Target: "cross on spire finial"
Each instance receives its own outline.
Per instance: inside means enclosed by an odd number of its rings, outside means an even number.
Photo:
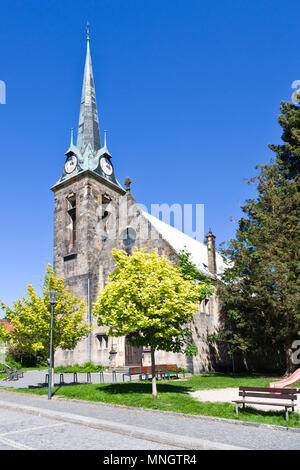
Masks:
[[[90,39],[90,35],[89,28],[90,25],[88,21],[87,22],[86,28],[87,34],[87,41],[91,40]]]
[[[130,186],[132,182],[132,180],[128,177],[127,176],[124,182],[124,183],[126,187],[126,192],[130,192]]]
[[[83,82],[81,99],[79,120],[77,138],[77,145],[83,153],[88,144],[90,144],[94,152],[101,148],[100,137],[98,113],[97,109],[96,100],[95,87],[93,75],[90,48],[90,41],[89,22],[87,22],[87,48]]]

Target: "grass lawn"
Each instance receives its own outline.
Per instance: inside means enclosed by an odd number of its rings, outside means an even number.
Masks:
[[[229,374],[212,373],[192,376],[185,381],[175,380],[166,381],[158,380],[158,397],[151,397],[151,382],[134,382],[107,384],[92,384],[57,386],[53,388],[54,395],[65,398],[99,402],[175,412],[233,419],[293,427],[300,427],[300,413],[290,413],[288,422],[284,416],[284,408],[280,411],[259,411],[249,407],[244,410],[240,410],[236,417],[234,404],[226,403],[200,402],[189,395],[188,392],[203,389],[211,389],[231,387],[248,386],[268,387],[270,382],[276,378],[248,375],[239,375],[233,376]],[[39,388],[35,389],[19,389],[15,391],[45,395],[49,392],[47,388]],[[299,382],[292,387],[300,388]]]

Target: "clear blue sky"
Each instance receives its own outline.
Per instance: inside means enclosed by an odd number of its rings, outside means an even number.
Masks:
[[[128,174],[133,181],[132,192],[138,201],[148,206],[152,203],[205,203],[205,230],[211,227],[219,243],[234,236],[235,226],[229,218],[239,219],[242,201],[255,193],[244,181],[255,174],[255,165],[268,162],[272,154],[266,144],[280,142],[281,129],[277,122],[280,101],[291,99],[291,82],[300,78],[299,26],[300,1],[264,0],[220,0],[215,2],[198,0],[28,0],[9,0],[0,4],[0,77],[7,85],[7,104],[0,106],[1,211],[0,250],[0,298],[8,304],[26,293],[26,285],[30,282],[37,288],[42,282],[46,263],[52,261],[53,229],[53,194],[49,189],[60,177],[70,137],[70,127],[77,129],[85,53],[85,24],[89,19],[91,34],[91,48],[102,141],[104,128],[109,130],[108,141],[118,179],[122,183]]]

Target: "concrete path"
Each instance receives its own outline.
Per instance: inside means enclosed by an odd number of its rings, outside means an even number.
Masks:
[[[23,378],[19,378],[18,380],[0,380],[0,387],[19,388],[33,388],[46,386],[46,376],[49,371],[47,370],[33,370],[31,371],[25,371]],[[93,383],[91,384],[107,383],[111,383],[115,382],[122,383],[123,381],[123,373],[118,373],[114,374],[111,372],[103,372],[103,380],[98,371],[97,373],[90,373],[88,378],[88,373],[77,373],[78,384]],[[74,383],[74,373],[63,373],[64,384],[70,384]],[[61,373],[54,373],[54,385],[60,385]],[[139,381],[139,375],[131,376],[132,381]],[[124,381],[128,382],[130,379],[128,376],[124,376]],[[192,375],[190,374],[186,374],[186,378]],[[91,382],[87,382],[90,378]]]
[[[55,398],[47,401],[47,397],[43,397],[0,390],[0,413],[10,410],[37,416],[60,422],[82,425],[89,428],[101,429],[107,432],[114,432],[122,436],[154,442],[160,445],[171,445],[185,449],[292,449],[300,449],[300,433],[273,427],[264,427],[253,424],[246,425],[235,421],[226,421],[210,418],[163,412],[156,410],[146,410],[109,405],[92,402],[84,402]]]
[[[231,403],[234,399],[238,399],[242,398],[238,396],[239,390],[238,388],[225,388],[223,389],[216,389],[198,390],[190,393],[190,395],[200,401],[219,402],[227,402]],[[278,411],[278,407],[274,406],[266,405],[246,405],[258,409],[267,411],[274,410]],[[294,407],[296,412],[300,413],[300,403],[296,403],[298,404]],[[255,401],[264,401],[263,399],[259,398],[255,398]],[[288,399],[286,403],[291,403]],[[282,403],[285,403],[284,399]]]
[[[48,374],[48,370],[34,370],[30,371],[25,371],[23,378],[19,378],[18,380],[14,380],[10,381],[6,380],[0,380],[0,387],[21,388],[31,388],[45,386],[46,374]],[[74,373],[64,373],[63,377],[65,384],[69,384],[73,383],[74,379]],[[87,373],[77,373],[78,383],[87,383],[88,380]],[[95,384],[100,383],[100,373],[90,373],[91,383]],[[104,379],[104,383],[112,383],[114,380],[113,373],[103,373]],[[55,372],[54,377],[54,385],[60,385],[60,374]],[[123,373],[116,373],[116,382],[123,382]],[[137,376],[133,376],[132,379],[137,380],[140,378]],[[128,381],[129,377],[125,377],[125,381]]]

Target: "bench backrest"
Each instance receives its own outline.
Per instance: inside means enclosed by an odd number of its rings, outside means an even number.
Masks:
[[[155,370],[156,372],[171,371],[175,371],[175,373],[178,369],[176,364],[158,364],[156,365],[155,366]],[[152,371],[152,366],[143,366],[140,368],[142,373],[151,373]]]
[[[239,396],[245,397],[268,398],[297,400],[297,389],[285,389],[275,388],[277,389],[272,388],[256,387],[239,387]]]
[[[152,373],[152,366],[142,366],[141,369],[142,373]],[[155,365],[155,370],[156,372],[160,372],[162,370],[162,366],[160,365]]]
[[[177,365],[175,364],[163,364],[163,367],[165,371],[175,371],[176,373],[177,369]]]
[[[130,375],[136,374],[140,374],[140,367],[130,367],[128,371],[128,374],[132,374]]]

